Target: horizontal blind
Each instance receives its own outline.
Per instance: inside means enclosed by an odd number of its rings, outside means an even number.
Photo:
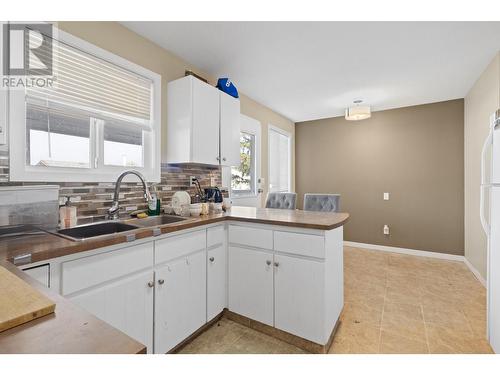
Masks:
[[[60,41],[53,39],[52,47],[53,51],[53,73],[55,80],[53,87],[40,88],[32,87],[26,89],[28,97],[53,102],[76,106],[89,111],[103,112],[109,116],[125,117],[144,121],[150,120],[152,87],[152,80],[111,63]],[[30,32],[26,42],[32,45],[40,45],[42,34]],[[39,50],[38,54],[50,55],[50,49]],[[36,58],[34,62],[30,61],[30,68],[37,68]]]
[[[269,174],[270,192],[287,192],[291,189],[289,188],[290,172],[289,137],[277,131],[270,129],[269,132]]]

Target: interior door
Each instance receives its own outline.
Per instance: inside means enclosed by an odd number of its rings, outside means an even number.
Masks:
[[[252,135],[254,140],[254,171],[252,177],[253,191],[249,193],[243,193],[241,194],[231,189],[231,198],[233,205],[259,208],[262,207],[262,190],[263,182],[261,176],[261,123],[255,119],[252,118],[245,115],[241,115],[240,124],[240,132],[243,132]],[[231,186],[231,170],[229,169],[226,171],[223,170],[223,179],[227,177],[227,182],[226,186]]]
[[[500,353],[500,186],[491,187],[490,203],[491,201],[490,222],[491,233],[490,235],[488,261],[488,334],[490,343],[493,349],[496,353]]]

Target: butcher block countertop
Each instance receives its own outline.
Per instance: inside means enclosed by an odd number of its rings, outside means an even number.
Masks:
[[[41,292],[56,303],[56,312],[0,333],[0,353],[145,353],[146,349],[144,345],[136,341],[70,302],[58,294],[44,287],[13,265],[14,258],[24,255],[30,255],[32,263],[127,242],[127,235],[120,233],[82,241],[73,241],[48,233],[38,235],[17,237],[0,240],[0,265],[6,268]],[[170,233],[228,220],[323,230],[328,230],[345,225],[350,215],[346,213],[329,213],[295,210],[261,209],[234,206],[226,213],[191,218],[178,222],[159,226],[162,234]],[[153,237],[153,227],[135,229],[127,234],[133,233],[137,239]]]

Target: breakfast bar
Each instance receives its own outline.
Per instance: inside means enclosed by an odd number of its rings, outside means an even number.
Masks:
[[[325,352],[331,342],[343,304],[343,263],[342,258],[343,226],[350,216],[345,213],[328,213],[287,210],[232,207],[227,213],[188,218],[170,224],[156,225],[151,219],[147,225],[130,231],[75,241],[49,233],[36,236],[7,239],[0,241],[0,261],[2,266],[19,276],[56,303],[55,313],[0,333],[0,353],[160,353],[175,352],[198,333],[219,319],[222,315],[315,353]],[[48,264],[50,283],[44,287],[29,276],[31,269]]]

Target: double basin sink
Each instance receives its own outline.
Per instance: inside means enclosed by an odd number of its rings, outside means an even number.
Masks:
[[[153,216],[141,219],[119,220],[107,221],[83,225],[71,228],[57,230],[55,234],[74,241],[80,241],[91,238],[125,232],[141,228],[158,226],[162,225],[171,224],[185,220],[185,218],[171,215],[163,215],[159,216]]]

